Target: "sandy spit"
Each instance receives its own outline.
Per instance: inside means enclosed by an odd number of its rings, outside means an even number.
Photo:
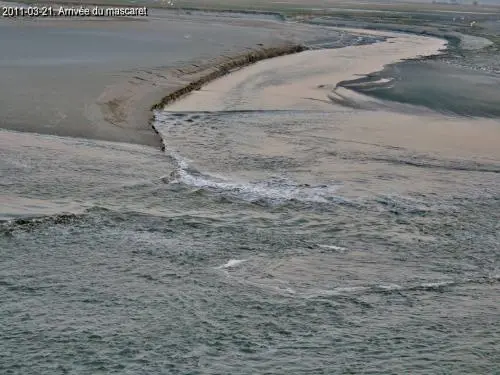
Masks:
[[[428,56],[438,54],[446,48],[446,41],[436,38],[388,32],[353,29],[338,29],[348,32],[362,33],[388,37],[388,41],[362,46],[351,46],[338,49],[310,50],[297,54],[264,61],[233,73],[229,76],[219,79],[206,85],[203,90],[194,92],[184,99],[169,106],[168,109],[174,111],[188,111],[251,110],[315,109],[328,110],[332,108],[328,95],[332,95],[332,88],[342,81],[353,79],[358,76],[382,70],[385,65],[408,59]],[[272,85],[268,85],[256,95],[246,95],[239,93],[245,99],[238,101],[236,106],[234,100],[228,102],[227,98],[235,95],[235,87],[245,87],[247,91],[252,91],[252,85],[261,85],[260,78],[268,76],[279,68],[284,71],[295,72],[289,78]]]

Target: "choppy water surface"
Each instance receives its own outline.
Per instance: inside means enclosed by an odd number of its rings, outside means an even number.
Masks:
[[[0,136],[1,167],[0,280],[0,366],[2,374],[299,374],[368,373],[373,374],[494,373],[499,364],[500,226],[500,160],[490,142],[479,148],[447,144],[446,132],[438,142],[431,131],[428,142],[411,133],[409,139],[394,130],[408,125],[382,111],[363,111],[337,106],[330,111],[253,111],[157,113],[157,126],[165,141],[165,154],[146,147],[1,131]],[[421,133],[438,126],[436,116],[421,117]],[[494,135],[495,121],[473,123]],[[462,124],[451,130],[465,132],[461,118],[438,118],[442,121]]]

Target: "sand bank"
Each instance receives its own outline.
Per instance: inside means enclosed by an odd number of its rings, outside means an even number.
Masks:
[[[343,31],[361,33],[389,37],[388,41],[362,46],[351,46],[339,49],[312,50],[293,55],[260,62],[207,85],[201,90],[193,93],[183,100],[168,106],[171,111],[190,111],[194,110],[205,111],[267,109],[312,109],[331,110],[332,106],[328,96],[335,95],[332,90],[339,82],[355,78],[358,76],[383,69],[384,65],[407,59],[437,54],[447,45],[444,40],[420,36],[377,31],[367,31],[352,29],[338,29]],[[247,95],[247,93],[254,91],[259,86],[259,95]],[[282,74],[278,78],[274,72],[281,70]]]
[[[147,18],[94,19],[74,18],[0,19],[0,43],[4,52],[0,58],[0,86],[10,88],[0,93],[1,127],[13,130],[161,146],[161,142],[149,123],[152,105],[204,76],[209,75],[235,58],[243,63],[253,61],[255,52],[258,59],[291,46],[316,40],[339,40],[341,33],[330,29],[307,25],[284,23],[266,16],[227,15],[151,9]]]

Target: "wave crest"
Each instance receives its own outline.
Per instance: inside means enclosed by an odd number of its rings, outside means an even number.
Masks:
[[[283,178],[275,178],[268,180],[252,182],[239,182],[229,180],[223,177],[202,173],[190,166],[188,161],[174,152],[170,152],[170,156],[174,161],[176,165],[176,169],[168,176],[161,178],[165,183],[172,184],[184,184],[189,186],[224,194],[240,199],[251,202],[265,202],[271,204],[277,204],[289,201],[296,201],[308,203],[352,203],[335,195],[338,186],[325,184],[321,185],[298,184]]]

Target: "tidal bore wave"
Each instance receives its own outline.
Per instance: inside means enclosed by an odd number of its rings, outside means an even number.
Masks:
[[[265,202],[272,205],[292,201],[312,203],[350,203],[349,201],[335,195],[337,187],[330,185],[320,185],[316,186],[307,184],[297,184],[292,181],[278,178],[266,181],[248,182],[239,182],[231,181],[226,178],[202,173],[189,166],[188,161],[175,153],[171,151],[170,155],[176,164],[176,169],[168,176],[161,178],[165,183],[172,184],[182,184],[224,194],[234,198],[238,198],[250,202]]]
[[[338,185],[330,184],[313,185],[309,184],[300,184],[286,178],[280,177],[258,181],[235,181],[223,176],[202,172],[191,166],[189,160],[178,153],[168,142],[168,130],[176,126],[188,126],[195,120],[200,120],[200,116],[216,118],[225,114],[252,113],[257,111],[246,111],[211,113],[207,112],[191,114],[177,113],[161,113],[161,120],[156,124],[156,128],[167,132],[162,137],[165,151],[172,161],[175,169],[167,176],[162,177],[162,181],[168,184],[181,184],[206,190],[250,202],[255,202],[273,205],[285,203],[291,201],[311,203],[353,204],[348,200],[335,195]]]

